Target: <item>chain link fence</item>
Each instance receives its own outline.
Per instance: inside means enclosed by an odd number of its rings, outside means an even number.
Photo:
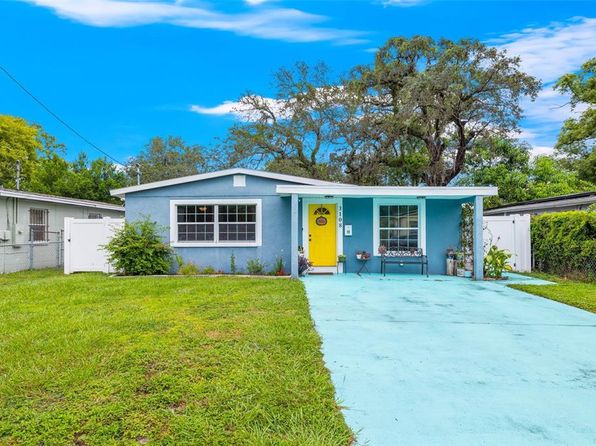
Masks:
[[[22,243],[6,243],[0,242],[0,273],[10,273],[25,270],[39,269],[57,267],[63,266],[64,256],[63,231],[57,232],[44,232],[43,237],[36,233],[30,234],[29,240],[35,240]]]

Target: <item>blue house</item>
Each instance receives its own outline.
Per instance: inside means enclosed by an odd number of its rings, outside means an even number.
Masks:
[[[458,247],[460,239],[461,204],[470,203],[474,204],[474,241],[474,277],[481,280],[483,274],[482,217],[483,197],[497,194],[497,187],[427,187],[357,186],[254,170],[236,168],[145,184],[114,190],[111,194],[125,199],[125,218],[130,221],[146,217],[169,228],[169,233],[164,235],[165,239],[185,261],[191,261],[202,267],[209,265],[218,270],[229,271],[232,253],[239,268],[244,268],[249,260],[258,258],[271,268],[278,257],[293,276],[298,276],[298,251],[302,251],[313,264],[314,272],[340,272],[345,265],[337,265],[338,255],[344,254],[347,259],[345,266],[349,272],[356,272],[360,265],[355,253],[364,250],[372,254],[367,266],[370,271],[380,271],[378,248],[381,244],[391,251],[407,251],[420,250],[428,257],[428,271],[432,274],[444,274],[446,270],[445,254],[447,249]],[[388,271],[419,271],[415,265],[393,266]]]

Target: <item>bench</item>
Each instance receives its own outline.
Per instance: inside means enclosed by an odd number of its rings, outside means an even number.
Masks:
[[[421,274],[424,275],[426,270],[426,275],[428,278],[428,260],[426,254],[425,256],[420,248],[415,250],[403,251],[387,251],[381,254],[381,272],[385,277],[388,264],[397,264],[401,265],[408,264],[417,264],[421,265]]]

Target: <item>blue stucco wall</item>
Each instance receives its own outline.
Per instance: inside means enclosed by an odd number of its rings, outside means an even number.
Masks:
[[[262,247],[196,247],[174,248],[185,261],[191,261],[203,268],[209,266],[229,273],[231,253],[235,255],[238,269],[245,271],[248,260],[258,258],[266,264],[267,269],[271,270],[277,257],[282,257],[286,271],[290,272],[291,246],[291,198],[277,196],[276,189],[277,184],[292,184],[287,182],[246,175],[246,187],[233,187],[233,177],[229,176],[126,194],[126,217],[130,222],[146,216],[167,228],[163,235],[164,241],[169,243],[170,209],[170,200],[197,199],[212,199],[257,198],[262,200]],[[445,253],[448,247],[458,248],[459,242],[459,228],[462,200],[430,199],[426,203],[426,219],[427,253],[429,260],[429,274],[445,274]],[[343,203],[344,225],[352,225],[353,236],[343,236],[344,253],[347,257],[347,272],[356,272],[360,264],[355,258],[355,252],[364,250],[375,254],[378,247],[373,246],[373,198],[344,198]],[[416,265],[391,265],[388,272],[420,273],[420,267]],[[375,256],[367,263],[370,272],[380,272],[380,258]],[[299,205],[299,245],[303,246],[302,233],[302,199]]]
[[[432,274],[446,274],[446,252],[448,248],[452,248],[457,249],[460,244],[460,234],[461,206],[464,201],[460,200],[426,200],[426,206],[427,226],[426,230],[427,236],[427,250],[429,265],[429,272]]]
[[[246,271],[247,260],[258,258],[266,264],[267,270],[272,270],[277,257],[282,257],[287,272],[290,268],[290,223],[291,205],[289,197],[281,197],[276,194],[276,185],[292,183],[252,176],[246,176],[246,187],[233,187],[233,175],[189,183],[126,194],[125,211],[127,221],[134,221],[146,216],[167,228],[163,235],[164,241],[169,243],[170,209],[170,200],[187,199],[218,199],[258,198],[262,200],[262,247],[195,247],[175,248],[176,253],[182,256],[185,261],[192,261],[201,268],[208,266],[228,272],[230,268],[230,257],[233,251],[238,269]]]
[[[430,199],[426,202],[426,219],[427,251],[430,274],[445,274],[446,269],[445,258],[446,250],[450,247],[457,248],[459,244],[459,228],[462,200]],[[347,257],[346,267],[348,272],[356,272],[360,266],[355,257],[355,252],[364,250],[376,254],[378,247],[373,246],[373,198],[347,198],[343,200],[344,221],[346,225],[352,225],[352,237],[344,236],[344,253]],[[420,273],[420,265],[405,265],[401,267],[397,265],[390,265],[387,272]],[[380,258],[375,256],[366,265],[371,272],[380,272]]]

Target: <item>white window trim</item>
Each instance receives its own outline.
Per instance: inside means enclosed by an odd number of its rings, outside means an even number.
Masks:
[[[173,247],[254,247],[262,246],[262,199],[208,199],[206,200],[170,200],[170,245]],[[219,230],[218,225],[218,212],[215,212],[214,219],[214,225],[215,229],[214,234],[215,241],[189,241],[191,242],[178,241],[177,205],[239,205],[237,204],[252,205],[256,205],[256,222],[255,241],[246,242],[236,241],[218,241]]]
[[[423,198],[418,198],[406,199],[402,198],[398,199],[394,198],[375,198],[373,201],[373,246],[374,256],[381,256],[378,252],[378,248],[380,244],[380,205],[418,205],[418,246],[421,248],[424,255],[428,255],[426,248],[426,200]]]

